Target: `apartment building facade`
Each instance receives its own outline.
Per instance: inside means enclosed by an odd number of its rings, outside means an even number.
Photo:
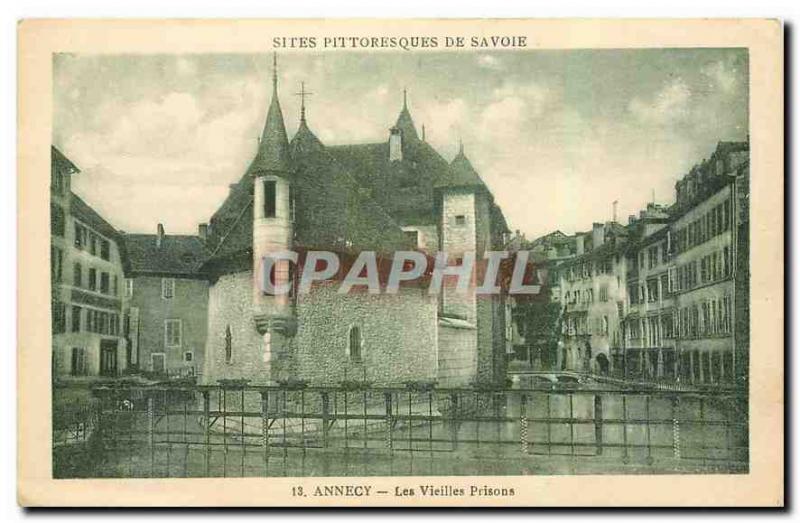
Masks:
[[[51,147],[51,230],[52,372],[56,379],[95,377],[115,377],[126,370],[131,360],[123,326],[124,300],[122,287],[124,276],[124,255],[121,249],[120,235],[107,221],[71,190],[71,177],[79,173],[79,169],[56,148]]]

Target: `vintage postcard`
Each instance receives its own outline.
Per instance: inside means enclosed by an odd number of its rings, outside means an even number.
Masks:
[[[768,20],[431,20],[29,21],[19,25],[19,503],[28,506],[719,506],[783,504],[783,84],[781,23]]]

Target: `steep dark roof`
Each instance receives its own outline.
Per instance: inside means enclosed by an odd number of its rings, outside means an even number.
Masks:
[[[285,128],[284,121],[277,93],[277,82],[273,78],[273,89],[272,100],[267,115],[257,154],[247,172],[253,176],[266,172],[274,174],[287,174],[291,172],[291,164],[288,139]]]
[[[202,240],[198,236],[180,235],[164,235],[160,246],[157,245],[157,234],[124,234],[123,239],[128,257],[130,270],[133,275],[140,274],[161,274],[181,276],[198,276],[198,270],[208,256],[208,252]]]
[[[389,162],[389,142],[353,145],[344,145],[328,147],[328,151],[352,173],[357,180],[392,218],[401,225],[432,225],[436,223],[434,187],[438,181],[447,175],[449,167],[446,161],[427,143],[414,138],[408,139],[403,137],[403,157],[401,161]]]
[[[80,172],[80,169],[59,150],[54,146],[51,145],[51,168],[67,174],[74,174]]]
[[[436,186],[441,188],[448,187],[450,188],[465,187],[486,189],[486,186],[464,153],[463,145],[461,146],[458,153],[450,165],[449,175],[440,180]]]
[[[300,247],[345,251],[373,250],[379,252],[386,252],[409,247],[408,241],[399,226],[359,183],[345,165],[338,161],[310,130],[303,121],[290,145],[292,157],[295,206],[294,245]],[[252,254],[252,220],[253,178],[246,176],[233,187],[228,197],[211,221],[212,236],[208,244],[212,253],[204,266],[212,271],[247,261]]]
[[[404,102],[404,105],[395,124],[395,128],[399,129],[402,133],[403,139],[407,139],[418,140],[419,138],[413,120],[407,107]]]
[[[120,236],[117,230],[76,194],[72,193],[70,212],[73,216],[82,222],[90,226],[98,232],[118,242]]]

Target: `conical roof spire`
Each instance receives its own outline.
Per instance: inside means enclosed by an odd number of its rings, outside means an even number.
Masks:
[[[277,57],[273,54],[273,76],[272,80],[273,88],[272,99],[268,111],[257,154],[248,171],[252,175],[257,176],[268,172],[272,174],[288,174],[291,170],[288,140],[281,108],[278,97],[277,84]]]
[[[450,168],[448,174],[445,178],[438,181],[435,185],[440,188],[447,187],[469,187],[486,188],[485,184],[464,153],[464,148],[463,141],[459,140],[459,151],[450,164]]]

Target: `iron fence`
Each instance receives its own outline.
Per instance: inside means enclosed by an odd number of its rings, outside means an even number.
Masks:
[[[63,445],[54,445],[55,477],[174,477],[305,475],[457,474],[495,473],[500,474],[598,472],[613,470],[678,472],[691,471],[742,472],[748,470],[747,399],[734,391],[631,390],[621,386],[554,386],[514,389],[344,386],[332,387],[227,385],[208,386],[104,387],[94,388],[93,432],[80,453]]]

